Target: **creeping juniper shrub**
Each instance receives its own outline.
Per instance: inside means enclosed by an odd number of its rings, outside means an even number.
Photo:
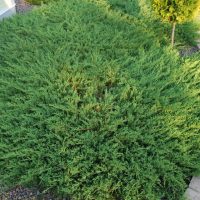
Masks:
[[[35,186],[45,191],[49,190],[56,195],[73,199],[100,200],[113,199],[132,200],[181,199],[190,177],[200,171],[200,162],[199,109],[200,105],[199,96],[199,69],[200,65],[198,54],[190,59],[180,59],[176,51],[169,48],[160,48],[160,42],[154,34],[136,20],[130,19],[110,7],[107,1],[74,0],[69,2],[64,0],[43,7],[39,10],[7,21],[3,21],[0,25],[0,41],[2,45],[0,51],[0,130],[1,134],[0,145],[0,179],[9,187],[19,184]]]

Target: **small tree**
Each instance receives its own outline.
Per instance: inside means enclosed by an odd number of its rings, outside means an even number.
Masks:
[[[174,46],[175,28],[177,23],[182,23],[190,20],[194,18],[198,13],[200,6],[200,0],[152,0],[153,8],[157,14],[161,17],[162,21],[166,21],[172,24],[172,28],[171,41],[172,46]]]

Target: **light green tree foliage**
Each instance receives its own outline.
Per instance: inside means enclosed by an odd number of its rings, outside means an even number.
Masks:
[[[162,21],[168,22],[172,24],[172,34],[171,38],[172,46],[174,45],[174,41],[175,27],[177,23],[181,23],[194,19],[198,13],[199,12],[200,4],[200,0],[153,0],[153,8],[157,14],[161,17]]]

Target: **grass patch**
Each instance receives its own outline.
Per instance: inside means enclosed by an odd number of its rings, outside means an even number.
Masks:
[[[176,51],[164,46],[154,29],[149,29],[147,20],[143,20],[140,14],[141,5],[137,3],[133,14],[124,13],[114,8],[118,3],[111,5],[110,1],[82,0],[65,1],[63,0],[43,7],[28,14],[4,21],[0,25],[0,41],[2,45],[0,49],[0,130],[1,134],[0,147],[0,179],[8,186],[19,184],[37,186],[44,190],[53,191],[56,195],[76,199],[97,199],[152,200],[165,198],[171,200],[181,199],[191,175],[200,171],[200,162],[199,109],[200,105],[199,96],[200,89],[199,84],[199,54],[187,60],[180,59]]]

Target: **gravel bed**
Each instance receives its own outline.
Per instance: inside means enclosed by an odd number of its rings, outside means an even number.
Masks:
[[[11,189],[7,191],[1,193],[0,196],[0,200],[58,200],[58,199],[53,197],[49,194],[42,194],[36,189],[32,189],[24,188],[20,186],[18,186],[16,187]]]
[[[199,52],[200,50],[198,47],[199,46],[195,46],[193,47],[189,47],[188,49],[188,47],[182,50],[180,50],[180,55],[183,57],[190,56],[195,53]]]
[[[20,186],[18,186],[16,187],[9,190],[10,191],[2,192],[0,195],[0,200],[59,200],[56,198],[52,197],[52,195],[48,194],[44,194],[40,193],[37,189],[32,189],[24,188]]]
[[[31,200],[35,200],[37,199],[38,193],[36,190],[32,190],[24,188],[20,187],[22,186],[18,186],[6,192],[4,192],[0,195],[0,199],[3,200],[15,200],[24,199]]]
[[[32,9],[34,6],[24,0],[15,0],[16,6],[16,12],[18,13],[22,13],[32,10]]]

